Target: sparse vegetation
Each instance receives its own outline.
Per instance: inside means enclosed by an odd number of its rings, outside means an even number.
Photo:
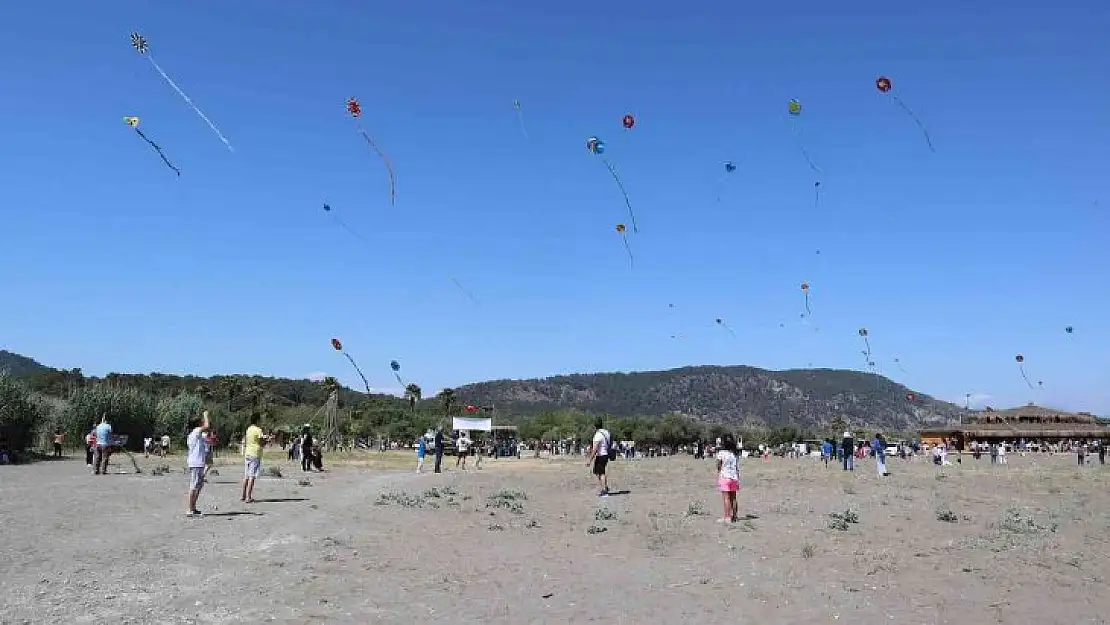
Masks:
[[[486,507],[490,509],[502,509],[507,510],[515,514],[524,514],[524,509],[523,502],[528,499],[527,494],[522,491],[510,489],[503,489],[487,497]]]
[[[708,516],[709,513],[704,503],[699,501],[689,503],[686,513],[686,516]]]
[[[617,519],[617,513],[605,507],[601,507],[595,511],[595,520],[600,521],[611,521]]]
[[[816,546],[813,544],[808,542],[802,545],[801,554],[804,559],[809,559],[813,558],[816,552]]]
[[[850,524],[859,524],[859,518],[857,513],[853,509],[849,509],[842,513],[830,513],[827,528],[838,531],[848,531]]]

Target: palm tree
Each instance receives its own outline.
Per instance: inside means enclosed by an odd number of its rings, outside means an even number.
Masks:
[[[422,390],[420,386],[414,383],[409,383],[405,388],[404,396],[409,401],[410,409],[414,414],[416,405],[422,398]]]
[[[455,390],[446,387],[445,389],[441,390],[437,397],[442,402],[445,412],[445,416],[449,417],[456,403],[456,399]]]

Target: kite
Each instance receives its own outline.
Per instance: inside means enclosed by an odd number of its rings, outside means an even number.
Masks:
[[[871,359],[871,348],[869,342],[869,331],[865,328],[860,328],[858,331],[858,335],[862,338],[865,344],[865,350],[862,352],[866,357],[869,367],[874,367],[874,363]]]
[[[916,395],[913,393],[911,392],[906,394],[906,399],[910,402],[915,402],[917,398],[916,399]]]
[[[626,228],[625,224],[621,223],[616,225],[616,232],[621,235],[630,263],[630,267],[634,267],[634,259],[628,242]]]
[[[470,404],[465,405],[465,411],[469,414],[474,414],[480,411],[481,407],[476,405]]]
[[[175,172],[179,177],[181,174],[180,170],[171,163],[162,151],[161,147],[150,139],[139,129],[140,119],[134,116],[128,116],[123,118],[125,123],[135,131],[137,135],[141,138],[155,150],[166,166]]]
[[[525,127],[522,109],[521,104],[519,100],[513,100],[513,106],[516,111],[521,132],[526,140],[530,139],[529,138],[527,133]]]
[[[722,318],[716,318],[715,320],[716,324],[722,327],[728,331],[734,338],[736,338],[736,334]]]
[[[390,367],[394,375],[398,382],[401,387],[405,387],[406,386],[400,375],[400,371],[401,367],[399,362],[396,360],[392,360],[390,363]]]
[[[358,100],[352,97],[348,99],[346,107],[348,112],[356,121],[359,132],[370,146],[384,163],[388,173],[390,186],[390,201],[392,206],[395,206],[395,174],[390,160],[373,139],[363,128],[361,124],[358,120],[361,116],[361,106]]]
[[[819,202],[821,194],[821,181],[815,181],[814,186],[814,208],[817,209],[819,205]]]
[[[899,370],[905,375],[909,375],[907,371],[904,369],[900,363],[900,359],[896,357],[895,359],[894,357],[894,362]]]
[[[935,153],[935,149],[931,140],[929,133],[923,124],[917,116],[896,94],[892,93],[892,82],[890,78],[885,76],[881,76],[875,80],[876,89],[881,93],[887,94],[914,120],[922,132],[930,150]]]
[[[635,125],[636,121],[633,115],[627,113],[622,120],[622,126],[626,129],[632,129]]]
[[[1024,362],[1025,360],[1023,355],[1019,354],[1015,357],[1015,362],[1019,365],[1019,369],[1021,374],[1023,378],[1026,382],[1029,388],[1033,389],[1034,387],[1027,376],[1026,372],[1024,368]]]
[[[721,202],[721,191],[726,183],[728,176],[736,171],[737,167],[730,161],[726,161],[724,164],[724,172],[718,184],[718,194],[717,201]]]
[[[323,207],[324,212],[328,214],[335,222],[351,234],[363,241],[369,243],[369,241],[352,229],[349,225],[333,212],[329,204],[325,203]]]
[[[810,288],[808,283],[804,282],[801,285],[801,289],[804,295],[805,299],[805,303],[806,315],[811,313],[809,297],[809,292]]]
[[[364,383],[365,388],[368,395],[372,393],[367,379],[353,358],[346,352],[343,349],[342,343],[336,338],[331,338],[331,346],[337,351],[343,354],[347,358],[361,378]]]
[[[156,62],[149,50],[149,44],[145,37],[133,30],[130,35],[132,47],[141,55],[145,57],[162,77],[210,128],[230,151],[235,152],[230,143],[211,120],[206,116],[166,73]]]
[[[597,156],[607,168],[618,186],[624,198],[631,220],[633,228],[633,232],[638,233],[638,228],[633,210],[627,193],[615,169],[608,159],[604,158],[605,147],[605,143],[595,136],[589,136],[586,141],[586,146],[589,152]]]
[[[793,135],[803,156],[812,170],[818,173],[822,173],[821,169],[815,165],[800,138],[797,122],[794,119],[801,116],[802,106],[799,100],[793,99],[788,102],[788,112],[791,118],[791,124]]]

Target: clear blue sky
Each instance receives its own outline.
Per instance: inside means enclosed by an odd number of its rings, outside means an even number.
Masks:
[[[387,367],[392,358],[427,391],[484,379],[719,363],[763,366],[861,368],[859,326],[869,327],[874,358],[882,371],[924,393],[960,402],[968,392],[998,407],[1027,401],[1110,413],[1106,374],[1110,207],[1106,147],[1110,140],[1110,12],[1095,0],[1067,0],[1028,8],[995,0],[986,3],[794,2],[598,3],[277,1],[95,2],[5,2],[0,9],[0,219],[1,347],[86,372],[257,373],[298,377],[326,371],[355,386],[357,379],[327,341],[338,335],[378,388],[397,387]],[[628,219],[617,186],[583,142],[600,135],[632,198],[642,232],[629,237],[637,262],[631,271],[614,225]],[[232,154],[128,43],[131,29],[144,33],[158,62],[230,139]],[[386,173],[343,109],[351,95],[362,101],[364,124],[395,162],[398,205],[389,207]],[[824,175],[821,205],[813,207],[813,178],[793,139],[785,106],[792,97],[804,103],[797,130]],[[925,122],[938,151],[931,154],[913,121],[873,85],[881,73]],[[178,180],[121,121],[131,114],[184,173]],[[321,211],[324,201],[372,243],[349,236]],[[801,325],[803,280],[811,285],[813,325]],[[1019,351],[1042,391],[1028,390],[1013,359]],[[512,100],[521,100],[529,140],[519,130]],[[737,164],[716,201],[724,160]],[[448,278],[456,277],[481,303],[472,304]],[[628,111],[639,121],[629,133],[619,123]],[[737,338],[712,324],[724,317]]]

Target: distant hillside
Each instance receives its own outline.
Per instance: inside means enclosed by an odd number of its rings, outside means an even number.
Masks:
[[[0,373],[6,372],[14,376],[22,376],[30,374],[49,370],[49,368],[30,358],[4,350],[0,350]]]
[[[939,401],[877,375],[853,371],[828,369],[771,371],[745,366],[694,366],[665,371],[583,374],[528,380],[502,380],[465,385],[455,390],[461,402],[496,407],[499,413],[529,415],[566,408],[625,417],[678,413],[702,421],[744,426],[780,426],[790,424],[822,430],[839,423],[872,426],[901,431],[956,421],[965,410],[951,403]]]

